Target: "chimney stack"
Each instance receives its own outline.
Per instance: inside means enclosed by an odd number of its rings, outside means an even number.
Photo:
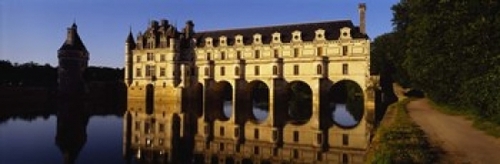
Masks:
[[[364,3],[360,3],[358,7],[359,15],[360,17],[359,22],[360,20],[359,24],[360,32],[364,34],[366,34],[366,21],[365,16],[366,8],[366,4]]]

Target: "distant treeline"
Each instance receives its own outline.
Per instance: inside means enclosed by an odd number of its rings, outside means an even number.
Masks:
[[[56,87],[57,85],[58,74],[57,73],[57,67],[54,67],[48,64],[41,65],[33,62],[25,63],[22,64],[12,63],[10,61],[0,60],[0,86],[9,86],[32,87]],[[84,73],[84,79],[88,82],[104,82],[123,81],[123,69],[119,68],[99,67],[91,66],[86,69]]]

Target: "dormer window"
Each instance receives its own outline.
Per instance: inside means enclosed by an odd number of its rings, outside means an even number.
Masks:
[[[261,34],[257,34],[259,33],[256,34],[253,36],[254,40],[254,42],[252,43],[257,44],[261,44],[262,43],[261,40],[262,37]]]
[[[236,45],[243,45],[243,36],[241,35],[236,35],[235,37],[235,41]]]
[[[276,32],[272,34],[273,41],[271,42],[276,43],[280,43],[281,42],[281,38],[280,33]]]
[[[223,36],[222,35],[219,39],[220,41],[220,45],[223,46],[227,46],[227,37]]]
[[[316,40],[325,40],[325,30],[321,29],[319,29],[315,31],[315,36],[316,34],[315,39]]]
[[[210,37],[209,37],[205,39],[205,42],[206,46],[211,47],[213,46],[212,42],[213,44],[213,39]]]
[[[340,39],[352,39],[350,34],[351,32],[351,28],[347,27],[344,27],[340,29],[340,34],[341,34],[339,38]]]
[[[301,32],[299,31],[294,31],[293,33],[292,31],[293,40],[294,42],[298,42],[302,41],[301,36]]]

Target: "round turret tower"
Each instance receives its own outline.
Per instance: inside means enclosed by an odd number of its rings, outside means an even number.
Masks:
[[[77,32],[77,26],[74,22],[71,27],[67,28],[67,36],[65,41],[58,51],[58,58],[59,62],[58,73],[58,83],[59,85],[58,90],[60,95],[65,96],[71,96],[82,95],[85,91],[85,85],[84,81],[83,74],[88,65],[89,53],[86,48]]]
[[[129,34],[126,40],[125,47],[125,59],[126,63],[125,68],[125,80],[127,84],[127,86],[130,86],[133,80],[133,50],[135,49],[136,45],[132,32],[132,30],[130,30]]]

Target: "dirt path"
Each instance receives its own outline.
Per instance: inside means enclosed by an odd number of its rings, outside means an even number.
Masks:
[[[444,114],[431,108],[428,103],[428,99],[421,99],[410,102],[407,106],[410,116],[421,128],[429,136],[432,143],[440,145],[444,152],[444,154],[441,158],[440,163],[473,163],[496,164],[500,164],[500,140],[487,135],[483,132],[472,127],[472,121],[468,120],[460,116],[452,116]]]

